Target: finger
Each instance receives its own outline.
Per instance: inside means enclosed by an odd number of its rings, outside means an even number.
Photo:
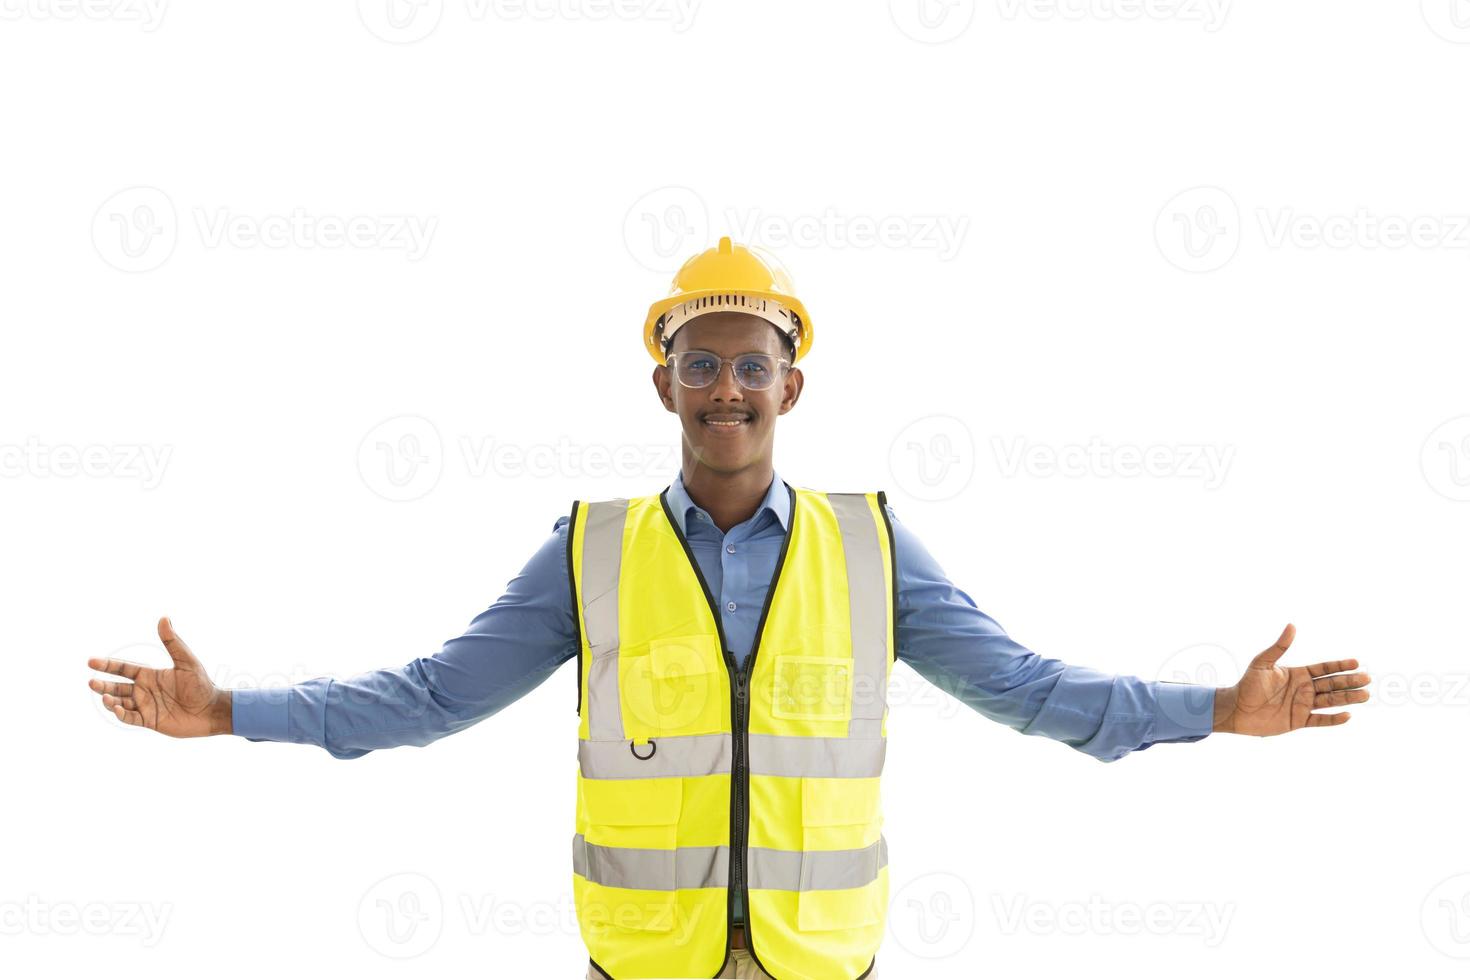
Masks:
[[[107,658],[90,658],[88,662],[89,667],[106,673],[119,675],[134,681],[143,670],[151,669],[142,665],[126,661]]]
[[[105,694],[102,699],[105,707],[110,710],[116,705],[120,705],[127,710],[136,711],[138,707],[133,697],[117,697]]]
[[[1366,687],[1371,681],[1370,675],[1366,673],[1357,673],[1355,674],[1339,674],[1331,676],[1318,677],[1312,682],[1314,691],[1319,693]]]
[[[1350,659],[1319,663],[1304,668],[1314,677],[1356,669],[1359,665],[1357,659]]]
[[[1305,727],[1318,727],[1339,725],[1345,723],[1351,716],[1350,712],[1345,711],[1334,713],[1310,713]]]
[[[1295,629],[1293,624],[1288,623],[1278,639],[1273,645],[1260,653],[1252,660],[1251,667],[1268,667],[1273,666],[1289,647],[1294,639]]]
[[[115,705],[110,708],[115,717],[126,724],[141,727],[146,727],[142,714],[136,710],[129,710],[124,708],[120,705]]]
[[[1337,707],[1352,703],[1359,703],[1366,702],[1369,698],[1368,692],[1363,690],[1352,690],[1316,694],[1313,700],[1313,708]]]
[[[159,619],[158,628],[159,636],[176,667],[196,667],[199,662],[185,642],[178,635],[174,630],[168,617],[163,617]]]
[[[131,697],[134,690],[134,685],[130,683],[107,681],[94,678],[89,681],[89,686],[95,691],[101,694],[108,694],[120,697]]]

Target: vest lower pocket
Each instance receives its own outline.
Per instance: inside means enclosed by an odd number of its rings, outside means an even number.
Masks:
[[[877,778],[802,778],[802,850],[797,909],[797,928],[803,932],[847,929],[879,923],[886,900],[882,870],[886,855],[880,833],[882,821]]]
[[[646,779],[584,779],[580,782],[587,822],[586,833],[574,861],[587,882],[580,897],[587,907],[587,917],[600,928],[665,933],[674,931],[677,925],[676,864],[679,825],[682,809],[682,778]]]
[[[683,803],[683,779],[679,777],[640,779],[581,779],[579,783],[588,826],[587,839],[595,843],[613,847],[672,850],[676,846]]]
[[[678,908],[675,893],[643,889],[633,889],[606,885],[595,879],[606,875],[608,868],[606,851],[599,857],[596,845],[585,845],[586,865],[592,878],[574,879],[577,892],[577,902],[580,918],[592,931],[605,932],[610,930],[661,933],[673,933],[678,926]]]
[[[797,898],[797,929],[803,932],[845,930],[879,923],[886,900],[879,879],[867,885],[854,889],[802,891]]]

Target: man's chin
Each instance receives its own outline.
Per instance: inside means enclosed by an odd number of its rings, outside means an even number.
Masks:
[[[760,457],[748,434],[740,433],[729,436],[686,438],[696,460],[708,469],[726,472],[734,472],[744,468]]]

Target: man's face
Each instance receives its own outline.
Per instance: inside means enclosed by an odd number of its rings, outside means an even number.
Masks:
[[[713,470],[730,472],[771,459],[776,417],[788,411],[797,401],[803,382],[800,369],[778,366],[776,382],[761,392],[745,389],[733,378],[733,365],[724,364],[716,380],[703,388],[688,388],[677,382],[671,366],[657,365],[652,379],[667,410],[679,414],[684,435],[686,456]],[[765,352],[782,359],[788,355],[774,325],[750,313],[722,311],[700,315],[683,326],[675,335],[669,355],[691,350],[705,350],[727,359],[749,352]],[[740,424],[732,426],[714,425],[716,420],[738,420]]]

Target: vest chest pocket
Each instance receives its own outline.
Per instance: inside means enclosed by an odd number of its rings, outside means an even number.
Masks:
[[[721,710],[729,696],[720,681],[725,669],[719,650],[718,638],[707,633],[654,639],[640,652],[625,647],[620,657],[621,679],[627,735],[652,737],[707,733],[722,730],[724,718]]]
[[[803,931],[847,929],[880,922],[884,900],[877,885],[881,822],[879,783],[877,778],[802,778],[802,856],[797,911],[797,928]]]
[[[775,657],[773,674],[771,711],[774,718],[787,720],[840,721],[850,718],[853,680],[852,662],[851,658],[782,654]]]
[[[679,824],[682,811],[682,778],[644,779],[584,779],[581,784],[588,825],[583,858],[586,880],[594,886],[591,896],[593,916],[603,928],[664,933],[673,932],[677,926],[676,863]]]

